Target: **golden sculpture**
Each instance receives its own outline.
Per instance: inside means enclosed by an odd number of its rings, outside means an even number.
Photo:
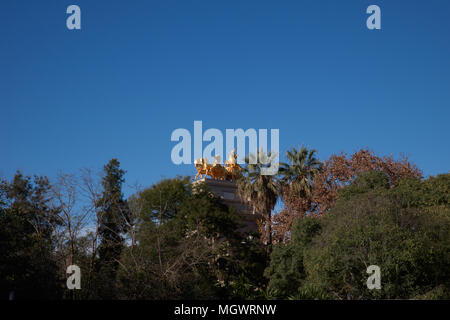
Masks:
[[[230,152],[228,160],[225,161],[225,167],[219,164],[220,160],[220,156],[215,156],[213,165],[209,164],[207,159],[203,157],[194,161],[194,164],[197,170],[197,173],[194,180],[197,180],[200,175],[200,179],[206,178],[208,176],[216,180],[220,180],[235,181],[240,178],[241,174],[241,168],[237,161],[237,154],[235,153],[236,149]]]
[[[222,180],[226,179],[227,173],[226,169],[221,165],[218,163],[220,160],[220,156],[215,156],[214,159],[215,160],[213,164],[210,168],[209,175],[210,175],[212,179],[221,180]]]
[[[197,180],[199,175],[200,175],[201,180],[209,174],[209,169],[211,165],[209,164],[207,159],[203,157],[202,158],[194,160],[194,164],[197,170],[197,174],[194,179],[195,180]]]
[[[236,149],[235,149],[230,152],[228,160],[225,161],[225,168],[227,172],[227,180],[234,180],[234,181],[240,178],[241,176],[241,168],[239,164],[237,162],[237,158]]]

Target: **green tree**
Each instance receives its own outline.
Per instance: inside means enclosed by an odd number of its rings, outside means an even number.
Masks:
[[[268,252],[270,252],[272,243],[272,212],[277,202],[280,192],[279,187],[279,183],[277,175],[264,175],[263,170],[271,167],[275,155],[270,152],[266,154],[262,149],[255,155],[251,154],[245,159],[246,163],[246,167],[242,171],[242,176],[238,181],[238,193],[243,200],[250,203],[257,213],[264,215],[263,235],[263,239],[267,245]]]
[[[264,249],[258,244],[237,231],[241,226],[240,218],[235,211],[223,204],[221,200],[214,196],[201,184],[192,189],[188,179],[179,177],[175,179],[166,179],[135,195],[130,200],[131,207],[137,208],[136,214],[140,217],[137,224],[136,245],[127,247],[123,253],[118,276],[120,292],[123,298],[150,299],[207,299],[228,298],[234,294],[239,295],[236,289],[238,275],[245,277],[245,281],[255,288],[262,285],[261,280],[264,267]]]
[[[206,187],[196,187],[192,197],[183,206],[177,219],[185,225],[185,233],[199,232],[202,237],[209,239],[209,247],[213,255],[212,264],[209,260],[209,271],[212,276],[212,282],[219,286],[220,290],[216,292],[216,298],[239,298],[243,299],[256,298],[256,292],[265,285],[263,274],[266,263],[266,256],[265,251],[257,235],[242,231],[243,224],[242,217],[232,208],[227,207],[219,198],[213,196]],[[243,288],[253,288],[249,291]]]
[[[116,159],[111,159],[104,168],[104,176],[102,180],[103,192],[102,196],[96,205],[99,213],[99,234],[100,244],[98,247],[98,258],[96,265],[97,280],[95,285],[97,289],[97,298],[107,299],[111,299],[115,297],[116,291],[113,284],[115,283],[117,269],[119,264],[121,253],[124,247],[124,235],[130,226],[130,212],[127,201],[123,199],[122,188],[125,171],[120,168],[120,162]]]
[[[149,188],[145,189],[137,194],[130,197],[130,202],[133,202],[137,209],[140,219],[144,219],[146,221],[152,221],[158,223],[163,223],[173,219],[179,212],[181,203],[187,199],[190,195],[190,177],[178,177],[173,179],[165,179],[160,181]]]
[[[304,282],[306,275],[304,267],[304,255],[307,248],[311,246],[312,240],[321,230],[321,219],[307,216],[297,221],[292,228],[292,236],[291,241],[284,243],[280,243],[274,246],[274,249],[271,255],[270,264],[264,274],[269,280],[268,289],[272,292],[275,297],[282,298],[286,298],[297,295]],[[316,296],[309,296],[305,295],[306,298],[313,298]]]
[[[315,156],[317,151],[313,149],[311,150],[303,146],[298,150],[294,147],[285,153],[289,163],[281,162],[279,172],[282,177],[281,180],[284,186],[289,186],[291,191],[297,196],[306,198],[310,198],[312,194],[313,183],[315,178],[320,172],[322,164]]]
[[[283,211],[274,216],[274,236],[277,241],[285,241],[290,238],[291,226],[295,223],[296,219],[303,217],[308,212],[313,211],[312,205],[313,205],[312,199],[314,180],[321,171],[322,163],[316,157],[316,150],[310,150],[303,146],[298,150],[293,148],[285,153],[289,163],[281,163],[279,173],[281,177],[281,195],[284,205]]]
[[[269,288],[281,298],[360,299],[448,299],[450,292],[448,273],[450,268],[450,213],[448,192],[449,184],[449,175],[441,175],[424,180],[407,178],[401,180],[393,187],[389,182],[389,177],[384,171],[371,171],[359,175],[351,184],[340,191],[339,200],[327,215],[319,218],[307,218],[298,220],[292,231],[292,240],[285,244],[279,244],[274,247],[270,266],[265,273],[269,280]],[[369,265],[376,265],[381,268],[382,290],[368,290],[366,283],[368,276],[366,270]]]
[[[2,298],[7,299],[10,292],[14,292],[14,299],[55,299],[61,297],[62,283],[58,277],[58,272],[54,252],[53,230],[58,223],[58,216],[59,210],[51,205],[49,195],[50,185],[47,178],[35,176],[34,179],[17,172],[11,182],[4,181],[0,183],[0,249],[0,284]]]
[[[450,209],[447,201],[443,201],[441,196],[433,197],[434,189],[442,190],[448,188],[448,177],[431,178],[424,181],[418,179],[399,182],[396,187],[390,188],[386,174],[382,172],[369,172],[358,177],[352,184],[341,191],[340,198],[327,216],[323,217],[323,230],[313,241],[313,245],[307,250],[305,261],[305,269],[308,276],[304,284],[326,291],[333,298],[345,298],[361,299],[368,298],[405,299],[425,297],[448,298],[450,286],[448,275],[450,268]],[[366,284],[367,277],[366,268],[370,265],[376,265],[381,268],[382,286],[381,290],[368,290]],[[411,202],[411,193],[416,200]]]
[[[425,180],[410,178],[402,179],[399,183],[397,187],[393,189],[392,198],[403,207],[448,207],[450,204],[450,174],[441,174],[439,175],[430,177]]]
[[[130,206],[136,219],[136,245],[127,247],[123,252],[120,267],[118,273],[118,286],[121,298],[142,299],[173,299],[188,298],[192,299],[205,298],[214,298],[216,289],[210,270],[214,255],[213,249],[209,240],[216,232],[213,221],[215,217],[226,223],[216,224],[221,227],[228,225],[222,209],[212,205],[212,199],[203,192],[192,195],[189,178],[178,177],[174,179],[165,179],[142,191],[130,197]]]

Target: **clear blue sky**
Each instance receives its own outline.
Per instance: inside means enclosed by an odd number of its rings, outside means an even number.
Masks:
[[[340,151],[352,152],[367,146],[378,154],[406,154],[427,175],[449,172],[450,64],[450,2],[446,0],[402,1],[398,0],[344,1],[329,0],[301,1],[249,0],[143,1],[57,0],[34,1],[1,0],[0,8],[0,173],[10,179],[18,168],[27,174],[42,174],[53,178],[58,171],[74,172],[82,167],[101,168],[110,158],[117,157],[126,171],[127,183],[150,185],[161,178],[194,173],[194,167],[186,165],[177,166],[171,163],[170,152],[175,143],[170,141],[171,132],[178,127],[193,130],[193,120],[202,120],[205,128],[279,128],[281,151],[302,144],[318,149],[321,160]],[[71,4],[80,5],[82,13],[82,31],[69,31],[66,27],[66,7]],[[380,5],[382,12],[382,31],[371,31],[366,28],[366,8],[372,4]]]

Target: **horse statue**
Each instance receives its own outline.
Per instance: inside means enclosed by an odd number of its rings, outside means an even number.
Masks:
[[[221,180],[234,181],[241,177],[241,166],[237,163],[237,159],[236,148],[230,152],[228,160],[225,161],[225,166],[220,165],[220,155],[214,156],[214,162],[212,165],[208,163],[208,159],[204,157],[194,160],[194,164],[196,168],[197,173],[194,180],[203,179],[209,176],[213,179],[217,180]]]
[[[195,180],[197,180],[200,175],[200,179],[206,178],[209,174],[210,176],[210,168],[213,167],[209,164],[207,159],[203,157],[202,158],[194,160],[194,164],[197,170],[197,173],[194,179]]]
[[[226,177],[227,172],[225,168],[221,165],[219,164],[220,160],[220,155],[219,155],[212,157],[214,158],[214,162],[210,169],[210,175],[212,179],[220,180],[224,180]]]
[[[238,163],[237,164],[237,159],[236,148],[230,152],[228,160],[225,161],[225,168],[227,172],[225,179],[229,181],[239,179],[241,176],[241,169],[242,169]]]
[[[225,166],[230,166],[237,165],[237,159],[236,148],[230,152],[228,160],[225,161]]]

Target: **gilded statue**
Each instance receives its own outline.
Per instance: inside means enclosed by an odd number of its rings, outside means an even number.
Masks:
[[[214,162],[212,165],[208,163],[207,159],[203,157],[194,161],[197,173],[194,180],[206,178],[208,176],[216,180],[220,180],[235,181],[241,177],[241,166],[237,163],[237,159],[236,148],[230,152],[228,160],[225,161],[225,166],[223,166],[219,163],[220,161],[220,155],[214,157]]]

